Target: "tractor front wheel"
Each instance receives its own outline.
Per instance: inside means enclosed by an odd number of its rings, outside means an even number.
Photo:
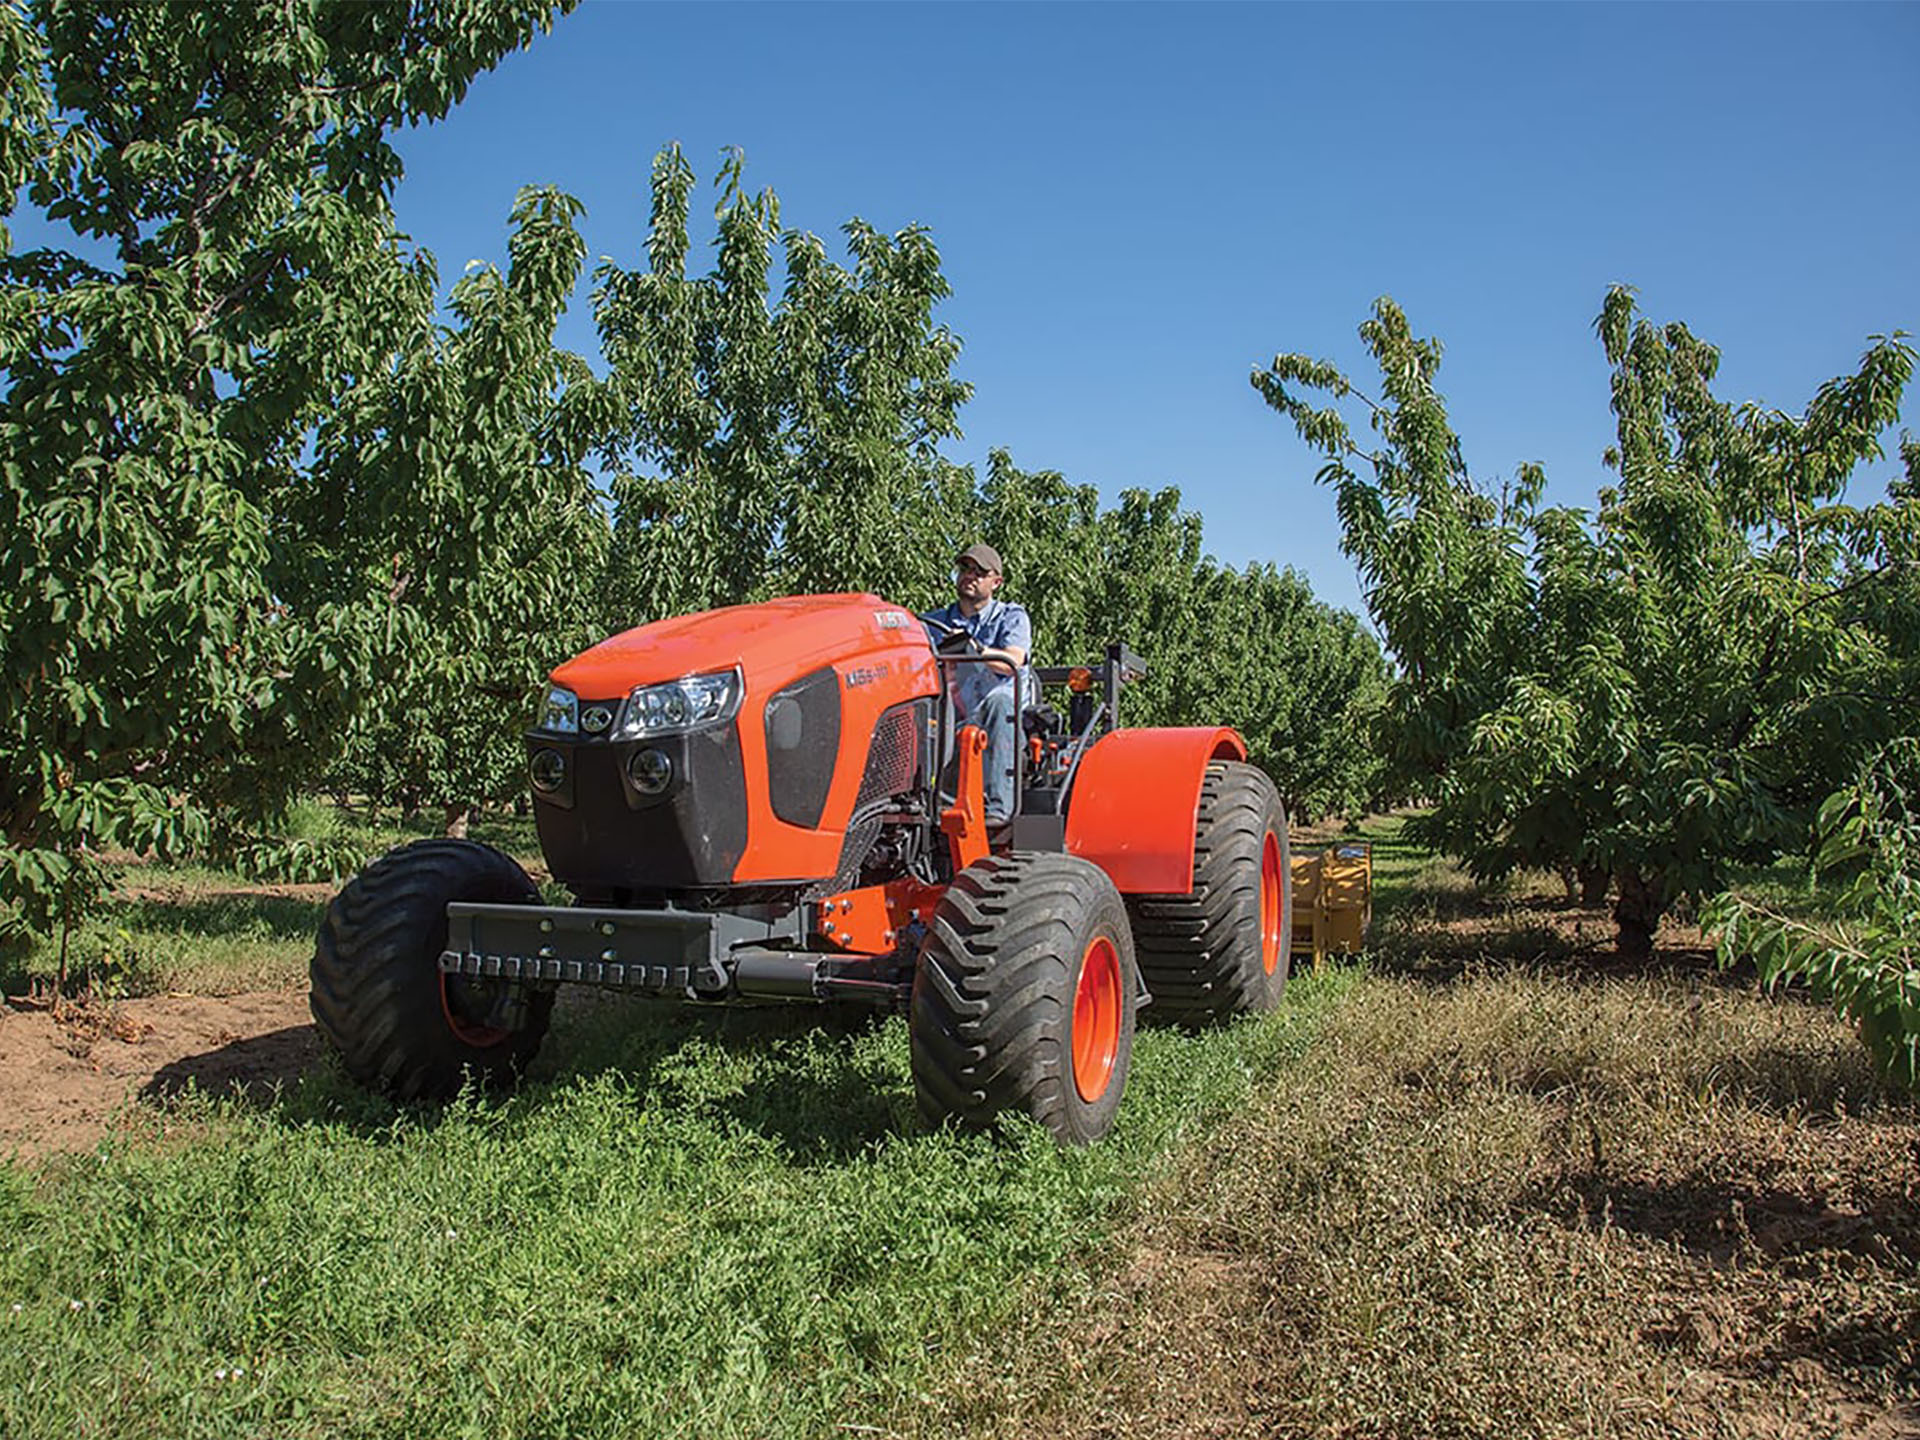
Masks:
[[[1292,916],[1290,855],[1286,815],[1271,779],[1257,767],[1233,761],[1214,761],[1205,772],[1196,825],[1191,894],[1132,896],[1127,902],[1141,968],[1155,1016],[1195,1024],[1226,1019],[1237,1013],[1269,1010],[1278,1005],[1288,978]]]
[[[1096,1141],[1111,1128],[1129,1075],[1139,984],[1124,904],[1106,874],[1091,863],[1068,855],[1016,853],[983,858],[958,875],[939,904],[923,948],[912,992],[910,1023],[913,1074],[920,1113],[929,1122],[981,1128],[1005,1111],[1023,1111],[1044,1125],[1064,1144]]]
[[[485,845],[459,840],[423,840],[386,854],[347,884],[326,910],[311,967],[310,1006],[318,1028],[356,1082],[403,1100],[444,1097],[455,1093],[469,1076],[481,1085],[510,1080],[531,1060],[549,1026],[553,993],[523,988],[502,993],[512,982],[444,976],[437,966],[447,938],[448,902],[533,903],[538,890],[515,860]]]

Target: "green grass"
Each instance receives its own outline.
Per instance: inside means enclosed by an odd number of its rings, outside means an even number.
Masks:
[[[110,866],[113,884],[104,905],[66,937],[67,969],[76,986],[91,981],[111,998],[178,991],[217,995],[303,984],[321,914],[336,885],[332,881],[297,885],[261,880],[215,864],[124,860]],[[289,838],[341,841],[367,859],[414,839],[438,835],[437,812],[424,812],[410,819],[391,809],[342,809],[328,802],[302,801],[281,827]],[[0,950],[0,993],[17,994],[52,984],[60,969],[61,940],[57,936],[35,943],[15,943]],[[474,819],[471,835],[538,866],[539,849],[531,818],[483,813]]]
[[[1281,1013],[1209,1033],[1143,1031],[1119,1128],[1102,1146],[1067,1153],[1029,1124],[987,1137],[924,1132],[914,1119],[904,1023],[841,1034],[794,1010],[685,1013],[632,1004],[567,1005],[531,1082],[511,1098],[397,1110],[322,1072],[262,1104],[197,1097],[137,1109],[95,1153],[0,1166],[0,1435],[13,1436],[562,1436],[1090,1435],[1643,1436],[1822,1434],[1897,1424],[1920,1389],[1920,1217],[1909,1170],[1920,1136],[1912,1103],[1876,1082],[1856,1039],[1819,1006],[1768,1000],[1693,956],[1623,975],[1501,928],[1538,898],[1473,891],[1455,867],[1414,850],[1393,821],[1371,822],[1381,948],[1372,962],[1296,978]],[[175,924],[187,945],[305,943],[296,908],[235,912],[156,900],[145,934]]]
[[[0,1171],[0,1219],[11,1241],[0,1261],[0,1432],[10,1436],[813,1435],[914,1413],[980,1337],[1019,1323],[1036,1278],[1071,1270],[1132,1214],[1141,1187],[1301,1051],[1347,981],[1300,982],[1282,1013],[1201,1037],[1161,1029],[1143,1034],[1119,1130],[1105,1145],[1070,1153],[1024,1123],[1001,1138],[923,1132],[914,1121],[903,1021],[852,1037],[810,1027],[792,1012],[689,1013],[621,1008],[573,1024],[560,1070],[499,1104],[468,1099],[440,1112],[392,1109],[319,1075],[264,1109],[204,1099],[153,1113],[97,1153]]]
[[[311,798],[297,801],[275,831],[287,838],[346,841],[370,857],[413,839],[433,837],[443,833],[443,816],[439,807],[427,807],[410,815],[391,807],[357,803],[345,806],[330,800]],[[499,810],[478,810],[471,816],[470,837],[517,855],[539,855],[539,848],[533,818]]]

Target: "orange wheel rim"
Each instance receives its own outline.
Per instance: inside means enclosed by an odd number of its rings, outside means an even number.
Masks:
[[[1098,1101],[1108,1090],[1117,1064],[1123,1007],[1120,964],[1113,942],[1104,936],[1094,939],[1083,956],[1077,979],[1072,1028],[1073,1075],[1076,1089],[1083,1102]]]
[[[1260,928],[1262,961],[1265,974],[1274,975],[1278,965],[1283,939],[1285,890],[1279,843],[1272,831],[1265,833],[1262,854],[1260,892]]]
[[[486,1049],[497,1045],[509,1038],[510,1032],[502,1028],[476,1024],[461,1017],[449,992],[449,977],[443,973],[440,977],[440,994],[443,1013],[451,1033],[462,1043],[476,1049]]]

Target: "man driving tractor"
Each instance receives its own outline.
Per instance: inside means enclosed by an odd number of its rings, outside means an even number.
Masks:
[[[1026,664],[1031,645],[1031,620],[1022,605],[993,598],[1004,577],[1002,558],[992,546],[978,541],[956,555],[954,577],[956,600],[928,616],[930,635],[936,646],[952,646],[962,635],[981,648],[1003,652],[1013,663],[998,661],[954,667],[951,680],[956,722],[977,725],[985,734],[983,789],[985,817],[991,825],[1006,822],[1013,810],[1014,764],[1018,729],[1015,665],[1022,670],[1020,689],[1029,705],[1036,699],[1034,679]]]

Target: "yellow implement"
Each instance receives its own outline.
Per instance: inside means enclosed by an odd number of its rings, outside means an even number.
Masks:
[[[1371,846],[1363,842],[1343,842],[1318,852],[1291,856],[1293,913],[1292,938],[1296,951],[1310,946],[1317,971],[1329,954],[1353,954],[1361,950],[1371,911]]]

